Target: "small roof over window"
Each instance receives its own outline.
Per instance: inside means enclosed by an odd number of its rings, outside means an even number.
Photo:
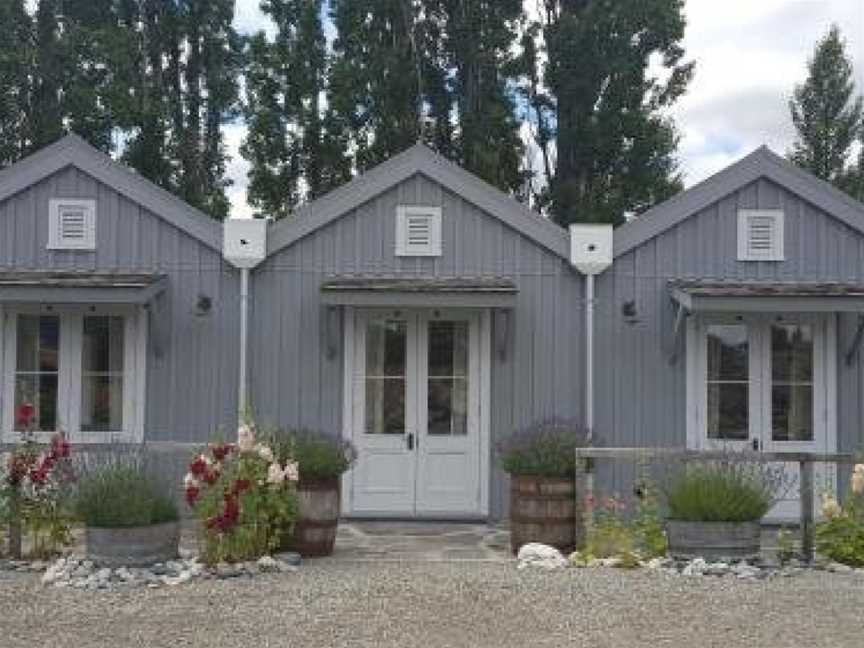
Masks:
[[[146,304],[167,288],[167,276],[162,274],[147,274],[100,272],[14,271],[0,272],[0,302],[9,303],[102,304]]]
[[[504,278],[439,278],[351,277],[333,277],[325,281],[321,287],[324,302],[329,304],[367,306],[438,307],[509,307],[514,305],[518,289],[512,280]]]
[[[676,280],[669,283],[670,292],[674,300],[689,312],[864,312],[864,283],[856,282],[777,281],[771,280]]]

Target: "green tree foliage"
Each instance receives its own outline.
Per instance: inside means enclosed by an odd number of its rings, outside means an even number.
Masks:
[[[35,51],[33,75],[33,98],[31,108],[31,135],[33,148],[40,148],[58,139],[63,133],[63,117],[61,105],[61,93],[63,82],[64,65],[63,46],[60,34],[58,17],[61,7],[61,0],[41,0],[36,10],[35,23]]]
[[[327,67],[326,47],[321,18],[322,0],[270,0],[262,3],[261,8],[275,23],[277,31],[272,42],[262,31],[250,39],[246,55],[246,102],[244,110],[249,130],[241,149],[243,155],[251,164],[248,199],[262,214],[279,218],[284,217],[305,198],[314,198],[347,180],[350,174],[344,143],[335,140],[331,130],[340,131],[322,109]]]
[[[858,182],[855,172],[849,177],[846,167],[852,146],[861,131],[862,115],[862,98],[856,95],[852,64],[845,51],[845,45],[838,27],[834,25],[817,44],[813,56],[808,63],[808,74],[804,83],[796,87],[789,103],[791,114],[798,136],[789,155],[791,160],[820,178],[848,189]]]
[[[692,75],[693,65],[685,62],[681,43],[684,33],[683,0],[543,0],[541,7],[541,22],[523,37],[523,89],[528,103],[537,113],[533,130],[544,163],[545,189],[536,193],[541,206],[548,207],[552,217],[561,224],[582,221],[621,223],[626,212],[640,212],[682,189],[674,154],[678,140],[673,124],[662,112],[684,93]],[[546,43],[546,61],[539,76],[540,59],[537,38]]]
[[[419,120],[421,94],[418,70],[422,70],[416,46],[418,32],[416,28],[418,5],[414,0],[331,0],[331,14],[337,33],[334,43],[328,100],[333,126],[341,130],[341,137],[354,147],[352,163],[356,170],[363,171],[408,148],[420,138]]]
[[[0,169],[22,157],[29,148],[29,123],[27,118],[31,96],[31,84],[28,72],[32,65],[33,22],[25,9],[25,0],[7,0],[0,4]]]
[[[525,178],[521,168],[524,154],[514,102],[514,94],[508,86],[516,72],[513,50],[524,15],[521,0],[432,0],[425,3],[424,14],[428,22],[437,21],[445,65],[444,77],[452,80],[445,86],[450,101],[456,106],[457,126],[452,148],[443,152],[493,185],[517,194],[523,188]]]

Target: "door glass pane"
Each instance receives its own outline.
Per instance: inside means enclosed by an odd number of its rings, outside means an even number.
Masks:
[[[774,324],[771,328],[771,357],[772,379],[771,398],[772,420],[772,441],[809,441],[813,439],[813,337],[812,326],[797,324]]]
[[[468,367],[468,351],[469,327],[466,321],[434,321],[429,323],[428,336],[428,361],[429,371],[427,391],[428,405],[428,433],[432,435],[467,435]]]
[[[118,316],[90,316],[84,318],[82,344],[82,384],[81,427],[82,431],[122,431],[123,424],[124,319]]]
[[[746,440],[749,436],[749,343],[747,326],[742,324],[731,325],[709,325],[707,331],[707,438],[730,440]]]
[[[57,415],[60,321],[58,316],[18,315],[16,328],[17,328],[14,429],[18,431],[25,430],[29,422],[21,415],[27,408],[21,406],[32,406],[34,410],[32,425],[33,429],[41,431],[53,431],[57,429]]]
[[[407,322],[398,320],[374,320],[367,323],[366,329],[365,402],[365,434],[405,434],[406,376],[407,344]]]

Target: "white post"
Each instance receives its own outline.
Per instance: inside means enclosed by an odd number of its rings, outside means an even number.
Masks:
[[[241,423],[246,412],[248,404],[247,365],[248,333],[248,303],[249,281],[249,268],[244,267],[240,269],[240,335],[239,358],[239,383],[238,406],[238,417]]]

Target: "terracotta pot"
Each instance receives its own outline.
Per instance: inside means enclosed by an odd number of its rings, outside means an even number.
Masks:
[[[572,551],[576,547],[581,525],[577,516],[575,479],[569,478],[512,475],[510,479],[510,514],[511,548],[515,555],[521,546],[530,542],[537,542],[555,547],[564,552]]]
[[[298,484],[297,491],[299,514],[293,533],[283,537],[279,549],[295,551],[306,557],[327,556],[333,553],[340,513],[340,477],[309,481],[302,481]]]
[[[730,558],[745,558],[759,555],[761,548],[761,527],[759,521],[739,522],[698,522],[667,520],[666,525],[670,555],[685,558],[703,557],[707,559]]]

